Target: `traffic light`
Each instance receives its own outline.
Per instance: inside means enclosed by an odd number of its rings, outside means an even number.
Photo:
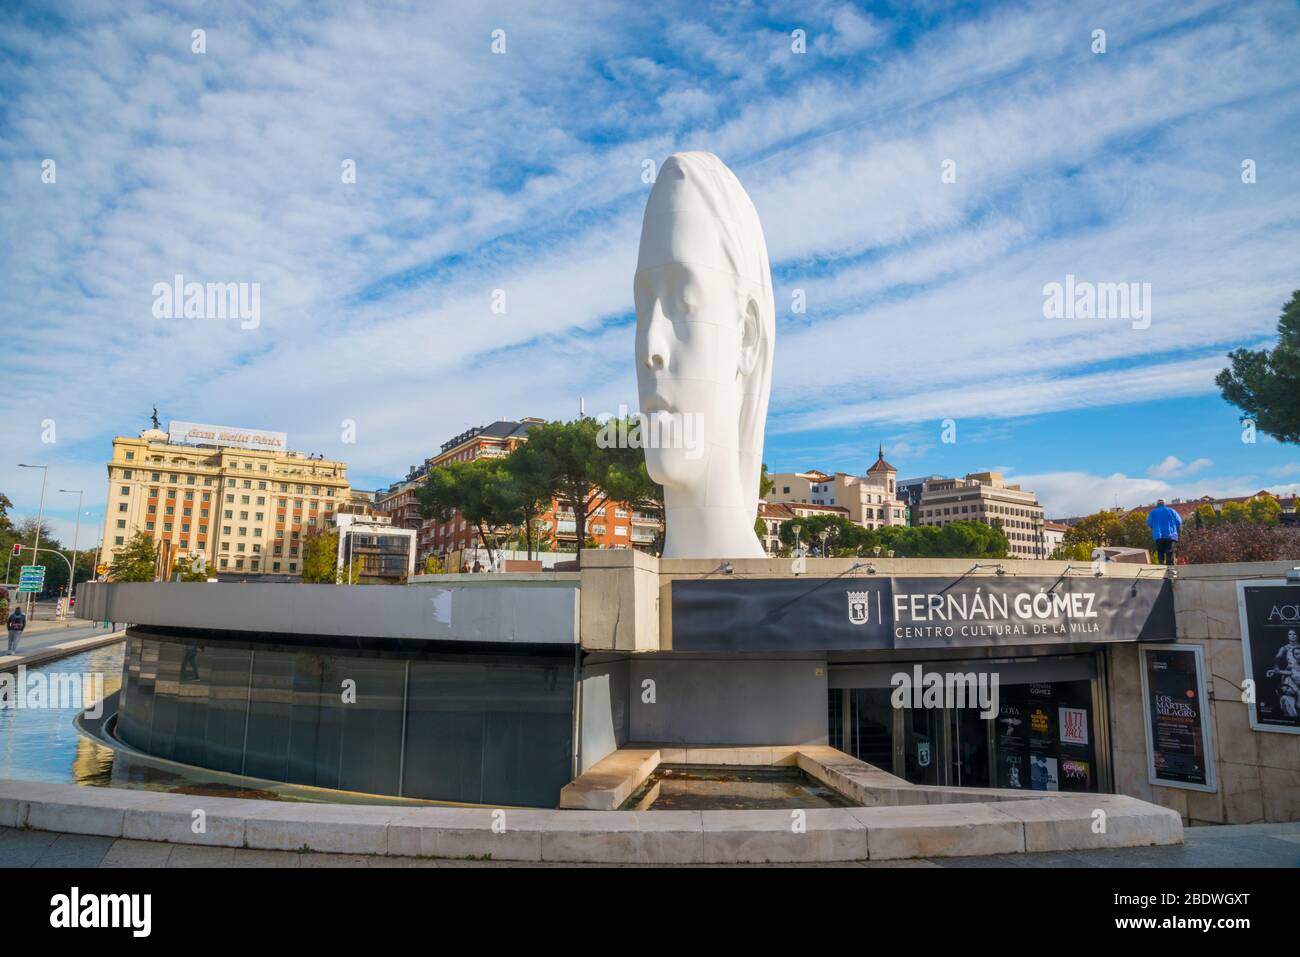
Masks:
[[[23,547],[21,543],[14,543],[12,555],[16,556],[20,555]]]

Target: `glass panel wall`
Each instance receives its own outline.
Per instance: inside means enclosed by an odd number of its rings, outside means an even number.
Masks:
[[[231,645],[130,635],[127,646],[116,733],[128,744],[153,755],[189,764],[271,780],[337,789],[469,803],[553,807],[572,770],[572,663],[570,658],[484,658],[480,660],[376,657]]]

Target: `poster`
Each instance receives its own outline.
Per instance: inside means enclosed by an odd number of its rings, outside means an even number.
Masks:
[[[1237,582],[1245,677],[1253,683],[1253,702],[1249,702],[1250,726],[1257,731],[1300,733],[1300,585],[1288,584],[1283,580],[1252,580]]]
[[[1206,791],[1216,791],[1211,739],[1209,735],[1204,653],[1199,645],[1166,644],[1154,645],[1139,645],[1149,776],[1152,784]]]
[[[1031,786],[1033,790],[1048,791],[1059,791],[1058,764],[1057,759],[1034,753],[1031,757]]]
[[[1090,763],[1084,760],[1070,758],[1061,760],[1062,790],[1083,792],[1091,790],[1092,777]]]
[[[1060,742],[1067,744],[1087,745],[1089,743],[1088,736],[1087,713],[1085,709],[1062,706],[1059,710],[1060,722]]]

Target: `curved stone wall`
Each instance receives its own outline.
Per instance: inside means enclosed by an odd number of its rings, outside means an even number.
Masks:
[[[554,807],[572,775],[572,657],[364,652],[322,647],[305,648],[198,637],[156,629],[129,628],[116,734],[128,745],[155,756],[207,768],[273,780],[335,789],[475,804]]]

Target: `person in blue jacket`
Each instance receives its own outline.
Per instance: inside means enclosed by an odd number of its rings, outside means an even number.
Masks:
[[[1171,565],[1175,563],[1174,552],[1182,520],[1177,511],[1166,505],[1163,499],[1159,499],[1156,506],[1147,516],[1147,523],[1157,547],[1157,560],[1159,564]]]

